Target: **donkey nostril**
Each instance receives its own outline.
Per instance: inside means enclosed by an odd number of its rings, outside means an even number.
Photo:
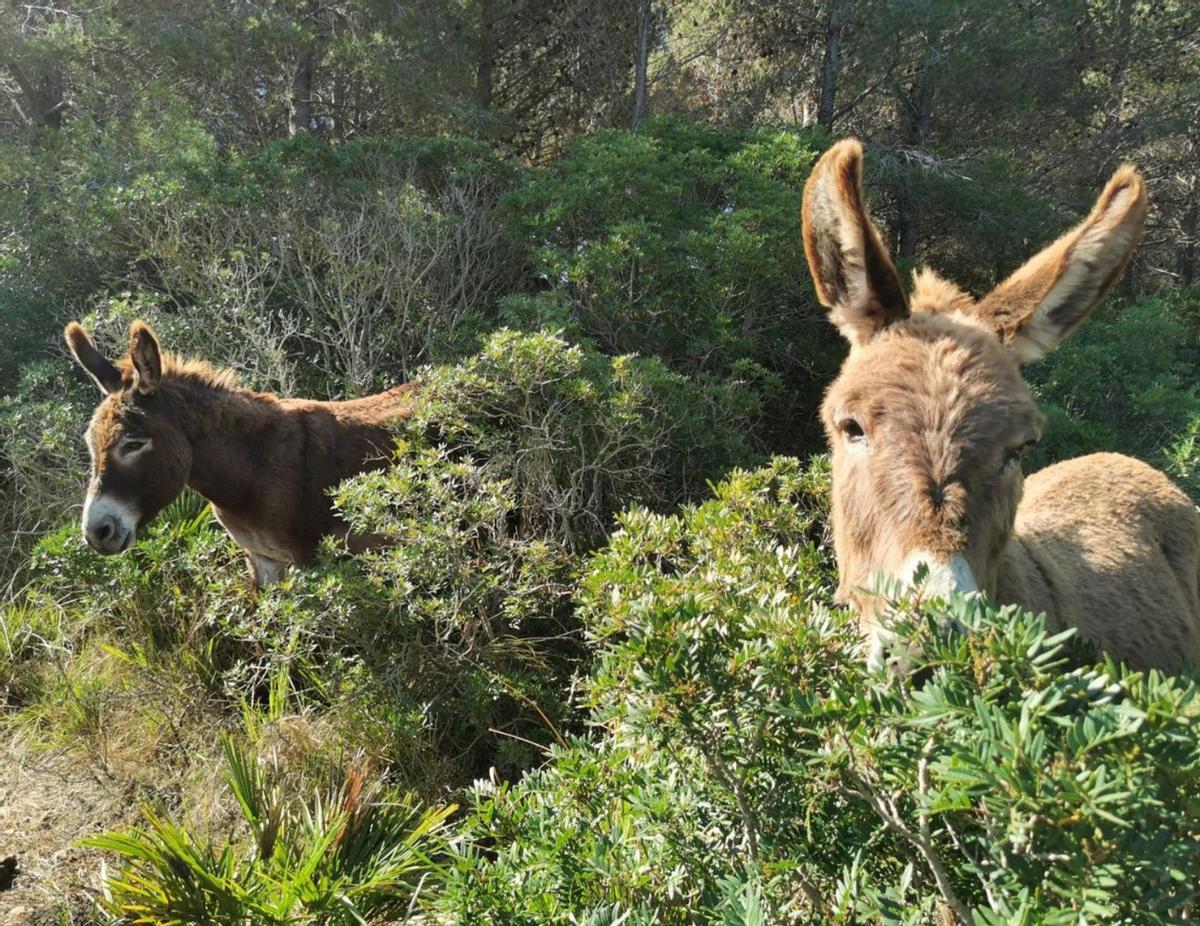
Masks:
[[[113,535],[115,527],[112,521],[105,521],[100,526],[96,532],[97,537],[100,542],[107,542]]]

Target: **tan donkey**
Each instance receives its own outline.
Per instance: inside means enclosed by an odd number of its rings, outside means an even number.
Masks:
[[[349,401],[329,402],[282,398],[237,387],[232,373],[164,353],[149,326],[137,321],[131,326],[129,354],[116,364],[103,357],[78,323],[67,326],[65,336],[73,355],[98,385],[103,397],[85,435],[92,463],[82,518],[83,537],[98,553],[118,554],[133,544],[137,533],[188,486],[211,502],[216,516],[246,553],[256,589],[277,582],[289,564],[309,564],[323,536],[347,534],[325,491],[353,474],[386,466],[393,444],[388,424],[411,413],[415,384],[403,385],[383,393]],[[370,544],[371,538],[347,537],[352,552]]]
[[[987,591],[995,600],[1046,613],[1053,629],[1072,627],[1108,653],[1137,666],[1170,670],[1200,662],[1200,515],[1185,494],[1156,469],[1118,454],[1097,454],[1059,463],[1023,480],[1021,452],[1038,439],[1043,421],[1018,368],[1046,354],[1074,332],[1119,277],[1142,231],[1148,205],[1143,183],[1135,169],[1125,166],[1112,177],[1087,218],[978,301],[927,269],[916,274],[911,299],[905,297],[897,272],[862,202],[860,143],[848,139],[824,154],[806,185],[803,208],[804,244],[818,296],[852,348],[821,409],[833,457],[833,531],[840,576],[839,600],[855,605],[872,643],[871,662],[880,663],[887,634],[879,627],[879,597],[869,593],[880,573],[910,581],[922,562],[928,566],[927,590]]]

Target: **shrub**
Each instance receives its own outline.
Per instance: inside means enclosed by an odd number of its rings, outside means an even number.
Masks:
[[[35,145],[9,134],[0,145],[0,276],[47,307],[82,306],[110,280],[122,278],[139,258],[138,239],[142,217],[161,209],[171,209],[183,177],[214,162],[217,148],[213,138],[187,110],[180,96],[160,82],[150,81],[141,88],[136,104],[100,119],[79,111],[59,130],[42,134]],[[66,320],[55,315],[48,319],[54,329]]]
[[[38,538],[61,523],[82,498],[83,477],[86,472],[86,453],[81,436],[93,403],[94,390],[80,382],[63,362],[40,361],[26,365],[11,395],[0,396],[0,538],[0,580],[7,580],[25,565],[25,559]]]
[[[525,768],[574,725],[569,680],[585,660],[571,598],[578,571],[577,551],[592,548],[607,535],[615,511],[635,500],[666,508],[723,466],[748,454],[737,427],[752,415],[753,401],[734,385],[700,386],[639,358],[607,358],[548,334],[526,335],[503,331],[490,338],[480,353],[460,363],[429,370],[416,412],[405,426],[398,455],[389,470],[354,478],[334,496],[343,516],[360,532],[388,538],[386,547],[315,574],[296,577],[287,595],[269,596],[249,619],[230,628],[242,648],[297,663],[301,675],[317,675],[349,727],[358,723],[402,779],[430,786],[445,780],[463,781],[494,766],[506,777]],[[261,678],[266,670],[254,663],[242,668]]]
[[[1170,447],[1200,413],[1195,371],[1200,360],[1200,334],[1186,322],[1191,300],[1172,300],[1156,297],[1146,297],[1130,303],[1113,303],[1102,308],[1067,343],[1029,371],[1029,380],[1050,421],[1044,439],[1031,460],[1032,467],[1100,450],[1128,453],[1163,467]]]
[[[408,376],[421,364],[449,359],[471,348],[476,333],[494,326],[496,301],[516,285],[525,261],[496,203],[520,171],[478,142],[453,138],[361,138],[334,145],[306,134],[249,155],[217,150],[212,138],[176,110],[177,101],[156,86],[143,107],[102,127],[75,120],[32,153],[0,147],[0,184],[10,193],[0,211],[0,316],[32,320],[0,350],[0,369],[23,362],[69,318],[102,307],[101,318],[139,313],[177,333],[171,347],[239,368],[254,385],[288,392],[361,393]]]
[[[814,299],[806,274],[799,220],[801,189],[820,146],[817,137],[774,130],[733,131],[658,119],[636,134],[610,131],[577,142],[561,161],[537,173],[507,197],[506,207],[535,255],[534,268],[549,291],[507,308],[517,323],[524,314],[535,325],[567,306],[570,335],[584,337],[608,354],[642,353],[658,357],[673,370],[725,375],[749,360],[769,371],[783,383],[764,425],[770,440],[793,451],[819,440],[813,408],[843,352],[841,340]]]
[[[522,263],[494,206],[513,171],[491,155],[486,146],[463,141],[375,140],[336,146],[305,139],[281,144],[223,176],[206,206],[173,227],[162,224],[160,240],[150,246],[169,292],[213,307],[228,306],[251,316],[273,315],[292,352],[317,359],[327,381],[363,393],[386,377],[408,378],[423,363],[445,359],[461,351],[501,293],[514,283]]]
[[[11,392],[18,383],[22,366],[42,357],[49,345],[55,342],[59,335],[55,314],[51,306],[30,289],[9,285],[0,285],[0,384],[0,396]]]
[[[511,483],[519,534],[551,537],[573,548],[586,548],[607,537],[615,513],[634,500],[662,509],[704,490],[707,481],[753,456],[750,441],[760,414],[761,393],[746,379],[690,379],[667,370],[659,361],[625,356],[612,359],[548,333],[524,334],[503,330],[489,337],[479,353],[461,362],[429,371],[422,400],[407,427],[413,440],[432,435],[454,455],[470,454],[492,474]]]
[[[462,351],[498,299],[515,281],[522,262],[496,209],[497,198],[516,172],[481,144],[457,139],[366,139],[335,145],[308,136],[274,144],[255,157],[231,160],[188,175],[172,210],[155,207],[142,222],[140,280],[165,298],[193,329],[222,332],[217,358],[251,359],[264,348],[304,362],[293,379],[267,383],[285,390],[368,392],[384,382],[409,378],[420,364],[446,359]]]
[[[1196,500],[1200,503],[1200,415],[1196,415],[1186,430],[1167,451],[1167,472]]]
[[[769,922],[926,922],[943,912],[963,923],[1172,922],[1195,901],[1200,867],[1200,810],[1186,785],[1200,765],[1193,729],[1200,715],[1200,688],[1193,677],[1134,672],[1063,649],[1070,634],[1048,635],[1042,618],[966,598],[946,603],[895,600],[901,634],[911,642],[912,674],[896,678],[866,672],[852,618],[823,608],[831,581],[821,539],[822,476],[780,459],[763,471],[733,474],[710,501],[672,517],[630,512],[608,549],[595,556],[583,595],[584,614],[601,650],[589,688],[595,741],[572,743],[546,769],[514,786],[477,786],[461,852],[443,902],[447,912],[479,922],[564,923],[625,917],[632,922],[726,922],[753,907]],[[946,635],[947,617],[967,632]]]
[[[454,806],[423,809],[410,796],[386,793],[358,761],[337,772],[311,797],[287,791],[267,768],[226,739],[224,745],[228,785],[241,811],[248,833],[226,840],[199,834],[145,809],[146,829],[132,828],[89,838],[84,844],[117,854],[124,868],[107,879],[100,907],[125,922],[156,926],[182,922],[225,924],[358,924],[411,914],[427,877],[437,872],[438,856],[444,851],[440,831]]]
[[[306,624],[298,624],[295,597],[279,598],[256,617],[283,633],[311,627],[315,644],[328,638],[336,649],[340,670],[331,677],[328,664],[321,672],[351,726],[362,721],[369,742],[374,729],[400,777],[433,789],[448,780],[461,781],[495,766],[508,775],[530,766],[540,745],[552,742],[570,719],[571,703],[565,692],[575,664],[583,656],[569,596],[578,566],[564,546],[537,535],[522,536],[511,528],[516,501],[510,484],[494,478],[469,460],[451,461],[439,450],[404,448],[388,471],[355,478],[338,491],[337,503],[355,529],[385,537],[389,545],[343,566],[334,578],[298,578]]]
[[[923,650],[915,669],[931,676],[923,686],[892,685],[885,697],[859,695],[853,710],[831,724],[828,753],[807,762],[805,770],[845,796],[873,808],[881,823],[898,836],[911,864],[926,867],[924,896],[936,895],[963,920],[983,923],[1174,922],[1195,903],[1200,865],[1200,806],[1178,786],[1195,775],[1200,754],[1192,730],[1200,713],[1200,688],[1194,675],[1173,677],[1131,671],[1110,661],[1079,663],[1085,647],[1065,648],[1071,634],[1048,635],[1044,618],[959,600],[949,612],[968,632],[945,640],[938,629],[947,614],[943,608],[919,607],[899,629]],[[922,894],[871,879],[857,857],[858,883],[851,886],[882,914]]]

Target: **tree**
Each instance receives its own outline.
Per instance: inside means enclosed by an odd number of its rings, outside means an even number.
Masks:
[[[648,86],[648,76],[651,41],[654,24],[654,13],[652,0],[637,0],[637,42],[634,66],[634,100],[631,121],[631,129],[636,132],[640,128],[646,113]]]

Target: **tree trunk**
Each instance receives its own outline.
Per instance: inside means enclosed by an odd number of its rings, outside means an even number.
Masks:
[[[1195,284],[1198,220],[1200,216],[1200,204],[1197,200],[1197,179],[1193,178],[1190,200],[1181,222],[1181,239],[1178,255],[1178,270],[1180,286],[1190,287]]]
[[[311,122],[311,100],[314,65],[312,49],[307,49],[301,53],[296,65],[289,93],[289,121],[288,128],[289,138],[301,133],[309,131]]]
[[[933,103],[936,89],[936,76],[935,69],[940,59],[940,52],[935,39],[931,39],[925,63],[903,105],[905,116],[903,140],[909,148],[921,148],[928,138],[930,130]],[[915,259],[920,229],[921,212],[918,195],[910,189],[902,194],[900,199],[897,235],[897,255],[900,260],[911,262]]]
[[[835,97],[838,73],[841,18],[836,2],[831,2],[824,33],[824,52],[818,110],[817,124],[832,134],[835,114]]]
[[[897,255],[899,259],[910,263],[915,260],[920,220],[920,209],[912,192],[906,192],[901,198],[898,213]]]
[[[495,0],[480,0],[480,37],[476,76],[476,100],[481,109],[490,109],[493,97],[493,79],[496,51],[496,19]]]
[[[639,0],[638,7],[637,49],[635,64],[634,102],[631,123],[632,131],[637,132],[643,123],[646,112],[648,88],[648,63],[652,22],[652,0]]]
[[[333,138],[339,140],[344,140],[348,134],[349,121],[346,114],[346,107],[347,95],[344,76],[338,75],[333,82],[332,93],[331,133]]]
[[[1117,139],[1123,128],[1123,119],[1125,103],[1129,80],[1130,60],[1130,49],[1132,42],[1132,0],[1118,0],[1116,13],[1114,49],[1116,53],[1110,75],[1112,87],[1108,110],[1102,135],[1110,144]]]

